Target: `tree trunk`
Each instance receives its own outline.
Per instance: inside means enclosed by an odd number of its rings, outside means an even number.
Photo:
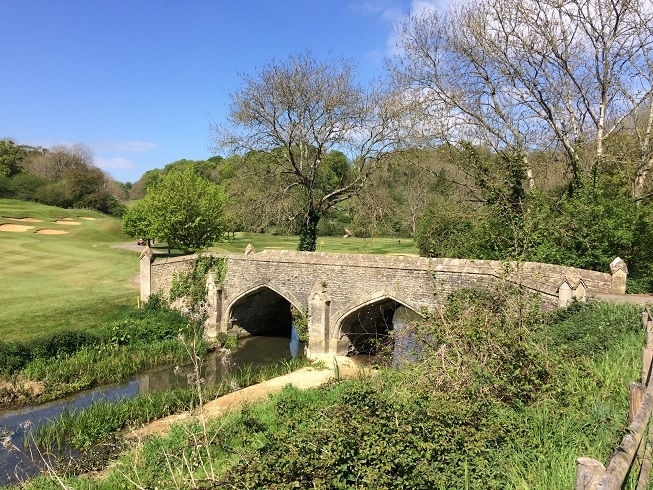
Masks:
[[[299,231],[299,238],[298,251],[316,251],[317,231],[317,225],[320,219],[320,215],[311,207],[307,212],[304,221],[303,221]]]

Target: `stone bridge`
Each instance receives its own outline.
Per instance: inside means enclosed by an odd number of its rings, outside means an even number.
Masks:
[[[390,330],[396,313],[421,315],[425,309],[433,311],[451,293],[462,288],[490,286],[498,281],[507,281],[539,295],[544,309],[550,309],[565,305],[574,298],[584,300],[587,294],[625,294],[627,268],[623,261],[617,259],[610,265],[611,273],[604,273],[542,263],[510,263],[494,261],[378,255],[369,255],[265,250],[258,254],[250,246],[245,254],[213,254],[227,259],[227,273],[220,285],[210,273],[208,282],[210,313],[207,325],[207,333],[214,336],[221,332],[256,334],[291,326],[291,308],[308,314],[309,337],[308,349],[311,354],[343,354],[375,334]],[[196,257],[156,258],[150,248],[145,248],[140,259],[141,298],[144,302],[154,292],[169,292],[175,272],[189,271]]]

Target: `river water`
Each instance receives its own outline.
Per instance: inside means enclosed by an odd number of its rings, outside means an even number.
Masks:
[[[181,368],[176,375],[174,366],[163,366],[146,371],[122,384],[101,387],[83,392],[39,406],[26,406],[16,410],[0,411],[0,428],[11,434],[10,439],[5,441],[22,449],[23,445],[22,439],[28,430],[27,426],[34,426],[55,418],[64,410],[83,409],[98,401],[108,402],[123,399],[133,398],[142,393],[165,390],[187,386],[188,382],[186,375],[191,368]],[[225,364],[223,356],[220,352],[211,353],[203,360],[203,376],[208,383],[217,383],[226,378],[234,371],[247,366],[260,367],[303,355],[304,347],[294,332],[289,337],[288,332],[273,333],[241,339],[237,348],[230,357],[229,362]],[[0,438],[0,486],[16,483],[29,476],[38,473],[39,469],[32,464],[26,456],[16,451],[11,451],[2,445],[2,438]]]

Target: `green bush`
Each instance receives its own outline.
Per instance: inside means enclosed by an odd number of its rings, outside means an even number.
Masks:
[[[420,255],[459,258],[498,260],[509,259],[549,263],[605,272],[615,256],[624,259],[629,267],[629,282],[635,280],[633,292],[649,292],[653,286],[653,203],[635,203],[629,194],[612,189],[586,186],[571,197],[545,196],[535,192],[524,197],[516,204],[510,205],[503,201],[491,202],[480,208],[448,203],[431,205],[421,216],[415,238]]]
[[[497,427],[495,410],[485,402],[477,403],[457,396],[432,393],[426,386],[409,396],[392,396],[402,388],[393,381],[379,379],[348,382],[342,387],[337,386],[319,390],[312,396],[287,387],[273,402],[278,415],[271,424],[269,417],[245,410],[232,426],[223,426],[216,435],[228,444],[234,439],[260,441],[259,449],[244,454],[241,462],[230,469],[217,483],[218,488],[228,484],[240,488],[363,488],[370,489],[409,488],[413,489],[458,488],[499,488],[493,465],[493,449],[505,436],[505,427]],[[496,430],[486,430],[493,425]]]
[[[46,337],[35,339],[28,344],[33,358],[41,358],[45,359],[66,356],[72,354],[85,346],[89,346],[97,344],[100,340],[99,336],[90,332],[84,331],[61,331]]]
[[[175,338],[181,333],[191,331],[196,327],[190,327],[187,319],[183,317],[179,311],[167,308],[145,309],[135,310],[126,318],[102,329],[102,334],[106,342],[117,345],[133,345]]]
[[[0,342],[0,373],[4,375],[11,375],[21,370],[34,359],[48,359],[68,356],[86,346],[97,344],[100,339],[98,335],[89,332],[79,331],[61,331],[56,333],[24,341]]]
[[[611,303],[590,301],[585,303],[577,302],[572,303],[568,308],[553,313],[549,319],[546,329],[539,335],[540,342],[550,348],[559,349],[572,356],[582,356],[592,359],[607,351],[612,345],[617,345],[629,334],[635,334],[641,331],[641,307],[634,305],[622,305]]]
[[[27,345],[23,342],[6,342],[0,341],[0,373],[3,375],[10,375],[22,369],[32,358],[32,354]]]
[[[88,347],[101,351],[109,346],[142,345],[169,339],[176,339],[180,333],[192,336],[201,326],[191,324],[177,311],[160,305],[134,310],[127,314],[124,319],[98,328],[96,332],[67,330],[44,336],[34,338],[26,341],[0,342],[0,375],[11,375],[23,369],[33,361],[68,357]]]
[[[434,390],[445,393],[458,392],[472,398],[490,399],[516,405],[531,402],[538,391],[548,384],[551,373],[546,354],[539,346],[531,333],[539,328],[539,305],[536,298],[517,288],[506,284],[500,284],[494,289],[463,289],[451,295],[439,313],[405,331],[402,335],[412,336],[421,349],[416,375],[429,383]]]

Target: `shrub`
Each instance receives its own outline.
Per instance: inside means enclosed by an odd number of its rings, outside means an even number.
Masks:
[[[189,326],[189,322],[179,311],[169,308],[149,309],[133,310],[124,320],[116,322],[102,329],[102,334],[108,343],[118,345],[131,345],[175,338],[181,333],[194,330],[195,326]]]
[[[634,305],[621,305],[604,302],[589,301],[585,303],[574,302],[567,308],[553,313],[547,323],[547,327],[539,336],[540,342],[552,348],[562,349],[569,356],[584,356],[592,359],[605,352],[612,346],[619,343],[627,334],[636,333],[641,330],[641,307]]]
[[[545,354],[536,342],[531,332],[539,328],[538,319],[539,308],[536,298],[513,286],[503,284],[493,289],[463,289],[451,295],[438,315],[431,316],[426,320],[407,329],[402,335],[412,336],[413,342],[420,346],[419,363],[414,367],[416,383],[425,383],[438,392],[457,392],[473,398],[490,399],[517,405],[530,402],[537,391],[546,385],[551,374]]]
[[[0,341],[0,373],[4,375],[10,375],[22,369],[32,359],[32,355],[26,344],[22,342],[6,342]]]

